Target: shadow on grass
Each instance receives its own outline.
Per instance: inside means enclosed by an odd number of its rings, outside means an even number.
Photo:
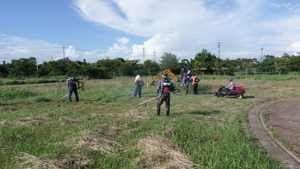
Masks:
[[[227,99],[234,99],[241,100],[238,98],[235,97],[237,96],[228,95],[224,96],[219,98],[222,99],[222,98]],[[243,96],[242,100],[243,99],[247,99],[256,98],[255,96]]]
[[[181,116],[186,114],[203,115],[205,116],[217,114],[221,113],[222,112],[218,110],[214,110],[212,111],[195,111],[184,113],[173,114],[173,116]]]
[[[257,98],[255,96],[244,96],[243,99],[244,99]]]

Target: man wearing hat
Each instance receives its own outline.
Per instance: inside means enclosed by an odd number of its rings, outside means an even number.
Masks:
[[[157,106],[157,115],[160,115],[161,106],[165,100],[166,103],[166,116],[169,116],[170,110],[170,92],[174,90],[175,88],[174,84],[167,78],[167,74],[165,72],[162,76],[162,80],[160,80],[159,84],[158,82],[157,91],[159,95]]]

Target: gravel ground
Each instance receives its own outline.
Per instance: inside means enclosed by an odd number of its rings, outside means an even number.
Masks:
[[[268,125],[268,128],[279,136],[279,138],[277,137],[273,134],[278,140],[282,140],[289,146],[286,146],[289,150],[293,152],[296,156],[300,157],[300,98],[292,98],[287,100],[279,102],[278,102],[272,105],[265,109],[264,114],[265,123]]]

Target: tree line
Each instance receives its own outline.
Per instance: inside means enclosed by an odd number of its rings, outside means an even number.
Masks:
[[[41,64],[37,64],[36,58],[32,57],[15,60],[11,60],[11,63],[4,64],[0,65],[0,75],[2,78],[31,77],[47,77],[65,75],[70,74],[74,76],[81,76],[94,79],[110,79],[119,76],[150,75],[154,75],[166,69],[170,69],[175,74],[182,74],[188,68],[192,69],[197,74],[215,74],[222,75],[226,73],[228,75],[233,75],[238,72],[245,72],[252,73],[259,72],[269,74],[281,74],[293,71],[300,72],[300,51],[295,55],[290,55],[285,53],[280,57],[276,57],[272,55],[266,55],[259,59],[253,58],[254,59],[240,58],[232,60],[227,59],[223,60],[205,49],[195,55],[194,58],[180,60],[175,54],[169,53],[164,53],[160,58],[162,59],[158,62],[150,60],[147,60],[143,63],[139,63],[139,60],[125,60],[122,58],[110,59],[108,58],[96,61],[95,63],[87,63],[85,60],[81,61],[72,61],[68,58],[64,58],[59,60],[44,62]],[[223,67],[229,68],[227,70],[221,69]]]

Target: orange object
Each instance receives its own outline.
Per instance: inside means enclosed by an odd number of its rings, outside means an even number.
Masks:
[[[144,103],[145,108],[146,107],[146,103]]]

